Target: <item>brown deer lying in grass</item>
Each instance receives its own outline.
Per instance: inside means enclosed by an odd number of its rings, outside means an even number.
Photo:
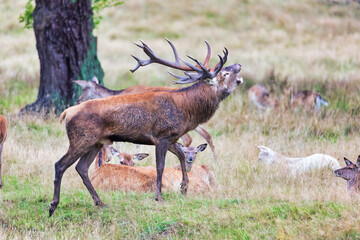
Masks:
[[[95,99],[103,98],[118,95],[123,95],[134,94],[152,91],[167,90],[177,90],[177,88],[163,87],[152,87],[140,85],[133,86],[125,89],[119,90],[112,90],[100,85],[98,80],[96,76],[94,76],[91,81],[79,80],[74,80],[73,82],[78,85],[82,88],[82,92],[78,100],[78,104],[88,100]],[[211,134],[204,129],[201,125],[200,125],[195,128],[195,131],[199,134],[206,140],[210,147],[213,153],[214,159],[218,159],[215,152],[215,147],[213,143]],[[187,147],[191,145],[192,139],[188,133],[182,136],[183,144]]]
[[[290,105],[294,108],[303,108],[307,111],[315,110],[316,111],[320,111],[322,106],[323,105],[328,107],[328,103],[323,99],[319,93],[309,90],[302,90],[300,91],[296,91],[292,93],[290,100]]]
[[[7,135],[7,123],[6,118],[0,115],[0,188],[2,188],[3,187],[1,173],[1,158],[3,147],[3,145],[6,139]]]
[[[258,109],[262,109],[270,107],[270,108],[274,108],[278,107],[279,103],[279,100],[274,98],[270,97],[269,92],[265,87],[259,84],[255,84],[255,85],[251,87],[248,91],[248,95],[250,102],[254,104]]]
[[[220,62],[212,69],[207,66],[210,56],[210,49],[208,45],[208,54],[203,64],[189,56],[193,60],[197,63],[197,67],[182,60],[186,66],[181,64],[176,50],[172,43],[168,41],[172,48],[175,56],[175,61],[171,62],[161,59],[144,43],[137,45],[151,58],[147,60],[141,60],[135,57],[138,63],[132,72],[136,71],[141,66],[145,66],[155,62],[176,69],[185,71],[185,77],[173,75],[179,79],[178,84],[195,83],[190,86],[176,90],[153,91],[144,93],[121,96],[114,96],[102,99],[94,99],[66,109],[60,116],[60,122],[65,121],[67,134],[69,139],[69,147],[67,152],[55,165],[54,195],[49,210],[50,216],[55,212],[60,200],[60,190],[62,177],[65,171],[80,158],[79,162],[75,167],[97,206],[105,206],[91,184],[88,174],[88,169],[104,143],[110,144],[114,141],[131,142],[137,144],[155,145],[157,175],[156,180],[156,187],[155,200],[163,202],[161,190],[166,153],[169,150],[179,158],[182,172],[181,191],[185,196],[189,181],[186,171],[184,153],[176,142],[181,136],[194,129],[200,124],[207,122],[214,114],[218,108],[221,101],[228,97],[237,86],[243,82],[239,75],[242,66],[237,63],[227,67],[223,67],[227,59],[228,52],[225,48],[223,57],[219,56]]]
[[[344,159],[346,166],[342,168],[338,169],[334,171],[335,175],[344,179],[347,181],[347,187],[348,193],[351,197],[352,196],[360,190],[360,176],[359,172],[360,162],[360,154],[357,159],[357,160],[356,164],[352,163],[351,161],[344,157]]]
[[[156,168],[152,166],[144,167],[135,167],[124,164],[121,165],[117,164],[103,164],[95,171],[91,179],[91,181],[95,188],[106,190],[139,191],[139,192],[152,191],[156,188]],[[216,185],[215,180],[208,166],[204,165],[198,166],[192,166],[197,153],[204,150],[206,147],[206,143],[195,148],[193,147],[181,147],[185,155],[186,163],[186,168],[189,173],[189,192],[210,192]],[[162,183],[163,189],[170,191],[176,191],[180,190],[180,185],[182,177],[181,167],[179,166],[172,168],[164,168]]]
[[[125,153],[121,153],[116,149],[110,145],[104,146],[106,145],[104,145],[99,152],[100,153],[96,156],[95,163],[95,169],[97,169],[101,166],[105,164],[107,162],[111,161],[112,157],[110,156],[116,156],[119,160],[119,164],[122,165],[130,166],[134,166],[136,161],[139,161],[149,156],[149,154],[145,153],[131,154]]]

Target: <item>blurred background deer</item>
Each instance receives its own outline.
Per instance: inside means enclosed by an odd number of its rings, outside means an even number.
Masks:
[[[329,155],[316,153],[306,157],[300,157],[296,158],[286,157],[274,151],[268,147],[264,146],[258,146],[260,152],[258,158],[259,163],[262,163],[270,165],[281,166],[289,169],[292,176],[296,176],[296,175],[312,171],[316,169],[329,168],[334,170],[340,167],[340,166],[337,160]]]

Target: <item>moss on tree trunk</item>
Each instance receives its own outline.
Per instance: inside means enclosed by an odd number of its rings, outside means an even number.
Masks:
[[[41,112],[47,114],[51,112],[60,113],[69,106],[75,103],[79,93],[78,87],[73,84],[72,81],[78,79],[90,80],[95,74],[102,84],[104,74],[97,56],[97,39],[92,35],[93,26],[91,0],[80,0],[76,1],[68,0],[36,0],[36,5],[33,13],[34,21],[33,27],[36,39],[36,45],[40,62],[40,81],[39,90],[36,102],[28,105],[20,111],[21,113],[36,112]]]

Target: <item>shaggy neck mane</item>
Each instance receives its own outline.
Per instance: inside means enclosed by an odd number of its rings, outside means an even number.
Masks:
[[[191,122],[199,124],[206,122],[211,118],[219,106],[220,100],[212,86],[209,85],[202,81],[200,81],[190,86],[173,91],[177,93],[182,96],[177,99],[182,107],[182,109],[186,110],[190,121]]]

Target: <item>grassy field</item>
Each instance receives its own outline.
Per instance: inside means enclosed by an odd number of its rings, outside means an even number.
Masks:
[[[165,204],[156,204],[153,193],[111,192],[99,191],[99,195],[108,207],[97,209],[73,166],[66,172],[63,179],[61,201],[53,217],[48,218],[48,208],[53,195],[54,163],[67,151],[68,143],[64,127],[55,116],[45,120],[34,117],[19,118],[15,115],[23,106],[36,100],[39,77],[39,66],[33,31],[23,29],[17,18],[24,11],[25,1],[0,0],[0,113],[9,120],[9,135],[3,153],[3,175],[4,187],[0,192],[0,239],[7,239],[177,239],[360,239],[360,198],[350,199],[347,195],[345,180],[336,178],[331,170],[317,171],[291,178],[285,168],[260,165],[257,158],[259,152],[255,145],[265,145],[287,156],[304,156],[316,153],[325,153],[337,158],[342,166],[344,156],[354,161],[359,154],[360,142],[360,3],[330,4],[326,1],[307,0],[201,1],[127,1],[120,7],[104,10],[102,21],[95,33],[98,37],[98,55],[105,72],[105,85],[116,90],[133,85],[171,86],[172,80],[164,68],[157,66],[141,69],[132,75],[128,70],[136,65],[130,55],[144,56],[132,42],[142,39],[165,58],[172,58],[171,50],[163,37],[171,39],[177,47],[181,56],[189,54],[202,60],[206,51],[204,39],[211,44],[213,53],[212,64],[217,63],[216,55],[226,46],[229,50],[228,65],[237,62],[243,65],[244,84],[222,103],[215,115],[204,127],[212,133],[219,160],[215,162],[209,149],[198,155],[196,164],[208,164],[216,177],[218,188],[207,194],[190,194],[186,197],[176,192],[164,192]],[[272,95],[281,97],[284,89],[290,86],[318,91],[331,105],[317,114],[290,110],[282,106],[278,110],[260,112],[253,108],[247,99],[247,90],[255,83],[261,83],[270,89]],[[147,152],[151,155],[139,165],[155,165],[154,148],[149,146],[136,147],[130,144],[120,144],[121,150],[131,153]],[[178,165],[177,159],[169,153],[166,166]],[[191,132],[196,146],[205,141],[196,134]]]

